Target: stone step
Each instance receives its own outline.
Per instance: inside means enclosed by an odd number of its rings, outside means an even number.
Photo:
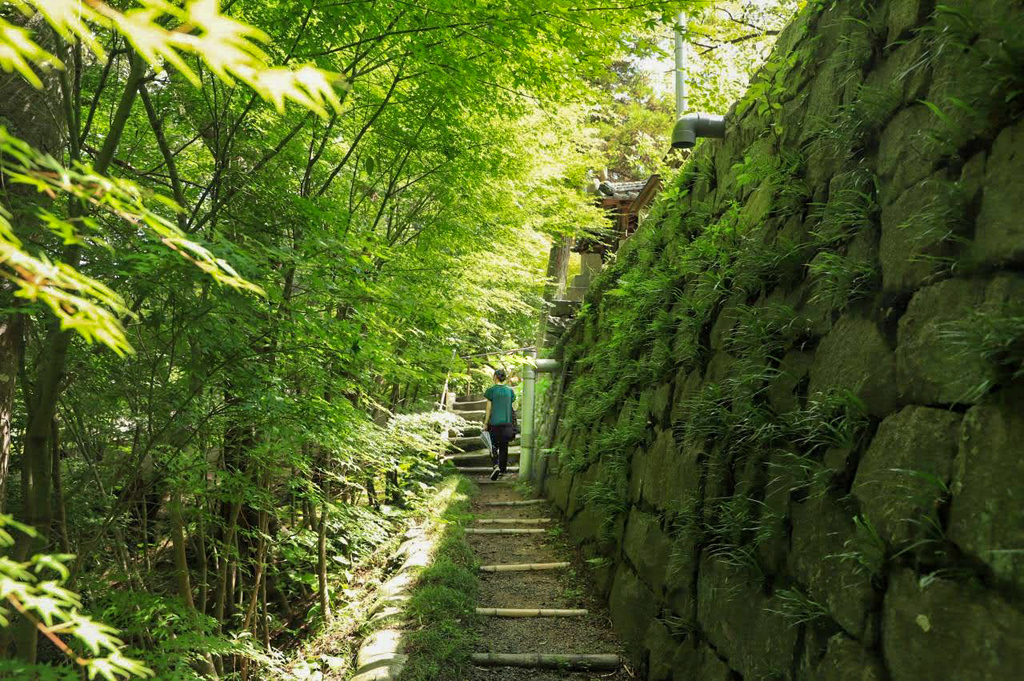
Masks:
[[[471,436],[467,437],[459,437],[450,440],[451,445],[456,449],[462,452],[474,452],[480,450],[487,451],[486,447],[482,439],[478,436]]]
[[[479,436],[482,432],[482,424],[475,426],[468,426],[460,430],[452,429],[448,431],[448,437],[452,439],[460,437],[472,437]]]
[[[443,458],[445,462],[450,462],[457,466],[464,465],[469,466],[476,465],[483,466],[491,464],[490,453],[486,450],[481,450],[449,455]],[[510,448],[508,460],[508,464],[518,463],[520,453],[517,448],[515,452]]]
[[[491,466],[458,466],[459,472],[468,474],[469,473],[485,474],[491,472],[493,467]],[[514,472],[518,473],[520,467],[516,466],[507,466],[506,472]]]
[[[479,409],[480,410],[460,411],[455,412],[464,419],[472,423],[483,423],[486,412],[485,410]]]
[[[468,401],[462,402],[456,401],[452,410],[460,414],[467,411],[482,411],[486,409],[487,399],[482,399],[477,401]]]
[[[471,437],[462,437],[451,439],[450,442],[455,449],[464,452],[474,452],[480,450],[487,451],[483,441],[478,435]],[[510,454],[512,446],[517,446],[521,443],[518,437],[517,439],[510,443]]]
[[[481,393],[476,393],[468,395],[459,395],[456,397],[455,404],[460,404],[470,402],[476,402],[485,401],[485,396]]]

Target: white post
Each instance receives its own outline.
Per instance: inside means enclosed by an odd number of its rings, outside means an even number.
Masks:
[[[685,64],[685,45],[683,39],[683,34],[686,24],[686,14],[681,12],[678,16],[675,32],[675,85],[676,119],[681,118],[687,109],[687,99],[686,95],[684,70]]]
[[[527,365],[524,369],[523,396],[521,435],[520,479],[528,480],[531,474],[534,445],[535,382],[536,374],[534,367]],[[529,357],[536,358],[536,350],[527,353]]]

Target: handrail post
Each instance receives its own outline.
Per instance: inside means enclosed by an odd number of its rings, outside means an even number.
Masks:
[[[524,368],[522,423],[521,434],[520,476],[527,481],[531,475],[534,450],[534,423],[535,401],[535,389],[536,371],[532,365],[527,364]],[[536,359],[536,349],[528,353],[531,359]]]
[[[538,373],[552,373],[560,370],[561,364],[558,360],[548,359],[537,359],[535,350],[530,353],[533,364],[529,364],[524,367],[522,422],[521,442],[520,475],[523,479],[529,479],[536,453],[535,414],[536,410],[536,392],[535,381]]]

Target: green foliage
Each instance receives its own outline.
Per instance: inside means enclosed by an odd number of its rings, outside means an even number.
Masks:
[[[783,451],[777,454],[767,465],[772,476],[767,485],[768,491],[783,491],[789,493],[803,493],[813,498],[821,496],[826,493],[834,471],[815,458],[804,453],[788,452]]]
[[[972,310],[964,318],[945,323],[940,331],[940,342],[954,354],[985,362],[996,371],[996,379],[986,379],[971,387],[964,397],[969,401],[975,401],[1001,384],[1024,379],[1024,309],[1017,305],[994,305]]]
[[[862,401],[851,392],[846,390],[821,393],[811,396],[804,408],[786,414],[786,424],[794,442],[807,453],[813,455],[821,453],[830,448],[845,449],[854,449],[865,435],[869,424],[866,408]]]
[[[777,531],[778,523],[774,513],[763,503],[741,494],[711,501],[706,510],[703,531],[709,555],[733,568],[742,570],[761,580],[764,576],[764,570],[757,554],[759,547],[771,540]]]
[[[912,538],[909,544],[901,548],[893,557],[897,558],[906,554],[916,554],[924,557],[930,562],[946,554],[946,535],[945,524],[941,516],[942,510],[952,499],[952,493],[946,481],[938,475],[925,471],[902,469],[890,469],[900,482],[897,486],[903,496],[922,512],[915,517],[905,518],[898,520],[910,527]]]
[[[943,154],[953,156],[973,137],[1000,127],[1002,122],[1014,120],[1024,106],[1024,41],[1019,16],[1012,7],[987,8],[984,12],[969,4],[949,5],[940,2],[936,7],[932,22],[922,30],[929,44],[929,60],[934,63],[954,61],[956,72],[973,74],[971,78],[953,82],[939,81],[942,86],[956,85],[941,90],[945,94],[936,100],[922,102],[935,117],[937,127],[922,133],[935,150]]]
[[[837,155],[847,155],[851,148],[861,151],[873,141],[899,108],[902,102],[902,94],[899,81],[876,85],[862,84],[850,102],[839,106],[829,119],[818,123],[819,133],[831,150]]]
[[[877,220],[879,209],[876,199],[878,179],[862,165],[838,176],[832,183],[838,188],[830,194],[827,202],[814,205],[812,209],[812,220],[815,225],[812,230],[812,235],[815,245],[828,248],[840,246],[858,233],[871,227]]]
[[[803,624],[810,624],[830,617],[827,607],[812,598],[796,587],[788,589],[777,590],[773,596],[776,606],[770,610],[790,620],[793,627]]]
[[[7,557],[0,557],[0,581],[5,605],[0,607],[0,627],[9,627],[15,610],[23,618],[27,619],[57,647],[87,673],[90,679],[101,678],[113,681],[119,677],[151,677],[154,673],[143,662],[124,656],[124,643],[118,636],[117,630],[82,613],[83,605],[80,595],[63,587],[71,575],[67,565],[75,557],[67,554],[36,554],[27,561],[19,562]],[[14,545],[14,539],[7,527],[34,536],[34,528],[15,521],[11,516],[0,514],[0,547],[9,548]],[[71,637],[70,645],[61,637]]]
[[[829,556],[831,558],[850,562],[862,570],[874,580],[879,579],[889,558],[889,550],[886,544],[877,531],[870,519],[864,516],[855,516],[853,520],[854,526],[854,536],[844,542],[844,551],[840,553]]]
[[[733,331],[725,341],[725,349],[732,354],[742,357],[753,355],[764,357],[779,357],[803,331],[803,324],[792,307],[784,304],[774,303],[761,306],[739,306],[734,310],[735,322]]]
[[[812,260],[808,267],[809,275],[814,283],[814,291],[811,302],[821,302],[828,310],[839,311],[845,310],[849,305],[872,291],[878,275],[877,271],[872,263],[852,257],[822,251]]]

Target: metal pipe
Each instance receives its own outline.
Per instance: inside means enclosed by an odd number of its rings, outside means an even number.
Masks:
[[[536,366],[535,369],[536,373],[552,373],[560,370],[561,365],[559,361],[554,359],[536,359],[535,362]]]
[[[524,368],[522,422],[521,435],[520,478],[528,481],[531,475],[534,443],[535,380],[537,374],[532,366],[526,364]],[[535,357],[536,351],[530,353]]]
[[[685,13],[681,12],[678,16],[675,31],[675,90],[676,118],[678,119],[682,117],[687,108],[687,100],[685,86],[685,76],[684,72],[685,64],[685,44],[683,38],[683,34],[686,23],[686,17]]]
[[[534,366],[527,365],[524,367],[522,420],[521,437],[520,477],[527,480],[531,475],[535,452],[536,378],[538,373],[552,373],[560,370],[561,366],[560,361],[553,359],[536,359],[536,351],[532,351]]]
[[[723,138],[725,134],[725,120],[723,116],[698,113],[692,113],[679,118],[674,127],[672,135],[672,148],[689,149],[695,146],[697,138],[704,137]]]

